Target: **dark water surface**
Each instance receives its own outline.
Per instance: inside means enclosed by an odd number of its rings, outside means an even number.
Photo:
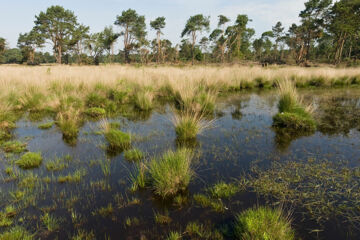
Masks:
[[[251,192],[241,192],[229,200],[223,201],[228,209],[223,213],[217,213],[210,209],[198,207],[192,200],[192,195],[220,181],[230,182],[239,179],[248,173],[252,165],[256,163],[265,169],[275,161],[302,161],[310,158],[317,159],[324,159],[335,162],[346,161],[351,168],[360,166],[360,89],[340,89],[338,90],[308,90],[301,92],[305,102],[311,102],[316,106],[315,115],[320,124],[319,131],[310,136],[304,136],[293,139],[284,139],[272,129],[272,116],[277,113],[277,92],[241,93],[220,98],[216,108],[216,120],[215,125],[198,136],[196,142],[191,143],[196,153],[192,164],[196,174],[192,180],[186,193],[189,199],[188,203],[180,208],[175,206],[169,201],[164,201],[155,196],[150,189],[133,192],[129,191],[130,184],[129,175],[133,168],[133,164],[124,159],[123,153],[107,154],[105,138],[100,134],[100,122],[93,121],[88,122],[82,127],[76,145],[70,145],[64,142],[61,133],[55,125],[49,130],[41,130],[37,128],[39,123],[30,122],[25,118],[18,122],[14,134],[16,138],[27,142],[29,151],[42,153],[44,160],[40,168],[32,170],[19,170],[22,175],[34,174],[38,180],[33,190],[28,193],[29,200],[27,204],[16,202],[9,192],[14,193],[18,190],[19,180],[9,181],[2,169],[0,209],[11,204],[21,209],[14,219],[14,224],[22,225],[44,239],[67,239],[76,234],[79,229],[89,232],[93,231],[98,239],[139,239],[144,236],[148,239],[162,239],[171,231],[185,231],[186,224],[191,221],[196,221],[206,224],[212,224],[214,228],[225,229],[230,226],[235,214],[255,205],[265,204],[264,198]],[[167,150],[179,148],[171,121],[172,113],[171,107],[165,104],[141,119],[131,120],[121,117],[108,120],[112,122],[119,122],[122,130],[135,135],[132,145],[145,152],[148,159],[160,155]],[[303,239],[360,239],[360,230],[336,220],[336,216],[320,226],[300,214],[302,206],[290,206],[293,210],[294,227],[298,235]],[[46,169],[46,162],[67,155],[72,156],[67,168],[60,171],[51,172]],[[60,229],[54,232],[47,231],[40,218],[46,211],[60,220]],[[85,173],[80,182],[72,183],[58,183],[57,177],[73,173],[78,170]],[[172,220],[171,224],[163,225],[155,223],[154,216],[157,212],[168,213]],[[1,154],[0,168],[4,169],[20,156]],[[105,217],[95,213],[97,210],[110,204],[113,208],[113,212]],[[110,176],[104,176],[102,169],[106,163],[110,165]],[[133,224],[126,224],[129,219],[135,219]]]

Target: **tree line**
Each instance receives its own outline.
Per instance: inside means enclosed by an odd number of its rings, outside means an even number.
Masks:
[[[190,17],[187,21],[181,34],[182,39],[180,43],[174,45],[171,41],[163,37],[163,30],[166,26],[166,17],[158,17],[150,22],[150,29],[156,33],[156,38],[152,40],[147,39],[147,28],[144,16],[131,9],[126,10],[116,17],[113,24],[117,27],[109,26],[105,27],[103,31],[96,33],[90,33],[90,28],[78,22],[75,13],[60,6],[53,6],[35,16],[34,27],[27,33],[20,34],[18,39],[17,48],[8,49],[4,38],[0,38],[0,63],[26,63],[31,65],[55,62],[59,64],[93,64],[119,62],[124,63],[136,62],[141,63],[189,62],[193,64],[197,62],[208,63],[219,62],[258,61],[264,64],[272,63],[281,64],[294,64],[305,65],[311,62],[320,62],[338,64],[343,62],[356,63],[360,56],[360,0],[342,0],[335,2],[331,0],[310,0],[305,3],[304,9],[299,14],[300,24],[292,24],[287,31],[281,22],[276,23],[270,30],[263,33],[259,38],[255,38],[255,30],[247,26],[252,20],[246,15],[239,14],[233,21],[225,15],[219,15],[217,19],[218,23],[216,29],[210,31],[210,17],[199,14]],[[40,51],[49,42],[52,47],[53,53],[44,53]],[[123,48],[115,53],[115,45],[121,41]]]

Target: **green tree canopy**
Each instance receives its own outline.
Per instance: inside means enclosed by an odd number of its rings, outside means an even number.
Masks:
[[[68,48],[75,30],[78,25],[77,18],[73,12],[69,10],[65,10],[62,6],[51,6],[44,12],[40,12],[40,14],[36,16],[35,25],[35,30],[42,34],[44,38],[49,40],[53,45],[54,53],[56,57],[58,65],[62,63],[62,55]]]
[[[182,38],[186,35],[191,35],[192,41],[192,64],[194,64],[195,55],[194,51],[197,38],[197,34],[198,32],[202,32],[204,30],[209,30],[210,21],[208,17],[203,16],[205,15],[199,14],[198,15],[192,16],[189,18],[181,35]]]
[[[139,16],[136,11],[132,9],[127,10],[122,12],[122,14],[117,16],[115,23],[115,25],[121,26],[122,30],[119,35],[124,37],[124,42],[125,61],[130,64],[130,51],[135,48],[139,48],[145,41],[146,34],[146,30],[145,17],[143,16]]]

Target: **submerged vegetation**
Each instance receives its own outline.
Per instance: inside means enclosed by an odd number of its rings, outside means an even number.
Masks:
[[[280,201],[298,205],[304,208],[309,217],[321,223],[332,216],[337,216],[343,220],[357,226],[360,224],[356,216],[360,214],[358,207],[360,203],[360,187],[359,183],[360,177],[360,168],[350,168],[346,166],[346,162],[341,162],[335,163],[324,160],[309,159],[308,161],[298,161],[300,162],[291,161],[284,163],[273,163],[269,169],[265,170],[255,167],[253,168],[253,172],[247,181],[247,186],[263,196],[274,197]]]

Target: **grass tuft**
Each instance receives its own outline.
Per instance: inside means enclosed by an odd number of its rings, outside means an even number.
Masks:
[[[210,193],[213,198],[225,198],[227,199],[233,196],[239,191],[239,187],[232,183],[228,184],[224,182],[219,182],[209,189]]]
[[[237,215],[234,226],[234,232],[237,239],[267,239],[290,240],[295,239],[295,235],[294,231],[291,227],[291,222],[289,218],[284,215],[281,209],[273,209],[266,207],[257,207],[259,208],[250,209],[238,215]]]
[[[273,126],[279,128],[284,128],[292,130],[296,130],[307,131],[312,132],[316,130],[316,122],[312,116],[312,106],[304,106],[301,99],[298,95],[294,84],[289,80],[285,80],[281,81],[278,81],[278,87],[280,96],[280,100],[278,105],[279,113],[273,117]]]
[[[97,118],[102,117],[106,115],[106,110],[102,108],[97,107],[93,107],[88,109],[84,112],[89,116],[95,118]]]
[[[36,168],[40,166],[42,162],[42,158],[41,153],[36,153],[31,152],[24,154],[20,159],[15,162],[20,168],[27,169]]]
[[[52,127],[54,124],[54,122],[47,122],[49,123],[45,123],[38,125],[39,130],[40,129],[45,130],[52,128]]]
[[[191,167],[192,152],[187,149],[182,149],[175,152],[169,151],[163,155],[161,159],[153,159],[150,163],[149,171],[152,181],[153,186],[155,193],[165,198],[166,197],[174,195],[180,191],[186,189],[190,181],[193,174]]]
[[[11,229],[0,234],[0,239],[5,240],[33,240],[34,238],[34,236],[28,232],[27,231],[25,228],[18,226],[16,226],[12,228]]]
[[[124,156],[126,160],[136,162],[136,161],[140,161],[144,156],[143,152],[140,150],[135,148],[133,149],[132,149],[125,151]]]
[[[173,116],[172,121],[172,122],[175,127],[175,131],[179,141],[185,140],[183,141],[188,140],[195,139],[197,135],[198,134],[202,133],[205,129],[209,128],[213,125],[213,121],[206,121],[203,116],[202,114],[195,112],[196,113],[189,111],[185,111],[180,113]]]
[[[129,148],[131,144],[131,135],[126,133],[119,130],[110,128],[104,134],[105,137],[109,144],[109,146],[110,148],[115,150],[119,149],[123,150]]]
[[[166,240],[178,240],[182,239],[182,237],[180,233],[173,231],[171,231],[167,237]]]
[[[11,153],[21,153],[27,150],[26,149],[27,144],[17,141],[9,141],[2,144],[2,149],[3,147],[4,152]]]
[[[134,100],[135,106],[139,109],[143,111],[148,111],[152,109],[154,104],[154,93],[149,90],[139,90],[141,91],[137,91],[134,96]]]

